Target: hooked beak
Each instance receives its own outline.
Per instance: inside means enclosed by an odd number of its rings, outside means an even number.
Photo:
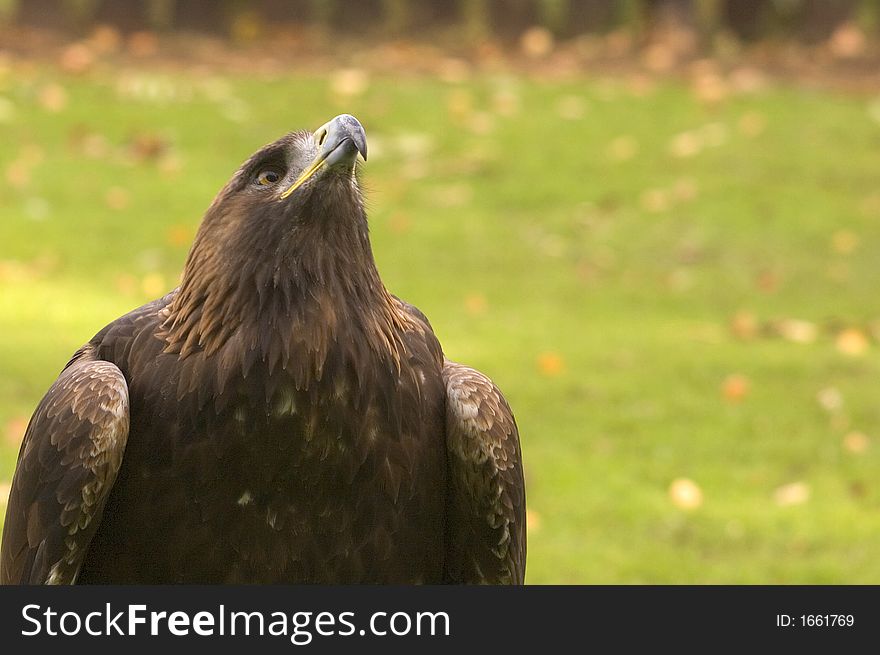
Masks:
[[[321,169],[339,166],[353,167],[359,152],[365,161],[367,157],[367,148],[366,137],[363,127],[355,117],[349,114],[341,114],[322,126],[313,134],[313,138],[319,149],[316,157],[306,168],[292,185],[281,194],[280,198],[285,199]]]

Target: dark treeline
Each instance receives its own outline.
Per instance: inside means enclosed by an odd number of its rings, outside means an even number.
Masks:
[[[235,25],[245,21],[264,27],[292,24],[326,30],[386,35],[430,35],[430,29],[458,30],[466,38],[514,39],[526,29],[536,25],[545,27],[560,38],[625,29],[642,34],[659,25],[682,24],[709,38],[721,29],[746,40],[777,37],[814,41],[825,39],[844,21],[853,21],[870,33],[877,33],[880,22],[880,0],[415,0],[0,0],[0,19],[6,23],[83,31],[96,24],[110,24],[122,30],[195,30],[224,35],[234,34]]]

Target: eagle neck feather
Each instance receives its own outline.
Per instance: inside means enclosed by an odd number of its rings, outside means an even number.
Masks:
[[[402,333],[411,327],[412,319],[400,309],[383,285],[374,262],[364,221],[360,229],[344,229],[337,224],[299,226],[269,245],[269,238],[243,240],[235,247],[217,248],[225,240],[199,232],[187,262],[180,287],[167,309],[160,336],[166,341],[165,351],[186,359],[197,354],[218,361],[218,376],[234,375],[237,370],[245,378],[260,361],[269,374],[285,369],[293,376],[296,388],[304,388],[321,379],[328,356],[335,351],[343,360],[376,357],[399,370],[403,350]]]

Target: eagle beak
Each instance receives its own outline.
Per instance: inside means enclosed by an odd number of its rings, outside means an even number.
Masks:
[[[319,149],[317,156],[290,187],[281,194],[280,198],[285,199],[321,169],[339,166],[353,167],[359,153],[366,162],[367,148],[365,131],[360,123],[354,116],[347,114],[342,114],[320,127],[313,135],[313,139]]]

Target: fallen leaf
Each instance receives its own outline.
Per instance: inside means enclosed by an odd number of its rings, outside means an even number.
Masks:
[[[472,115],[468,121],[468,128],[475,134],[483,136],[491,133],[495,127],[495,120],[492,115],[487,112],[477,112]]]
[[[163,296],[167,291],[164,278],[160,273],[152,273],[147,275],[142,280],[141,287],[145,295],[153,298]]]
[[[687,478],[679,478],[672,481],[668,490],[668,495],[672,503],[680,509],[687,510],[693,510],[699,508],[703,503],[703,493],[700,487],[693,481]]]
[[[733,315],[730,321],[730,329],[734,336],[740,339],[747,340],[754,338],[758,334],[759,325],[757,317],[750,311],[742,310]]]
[[[174,225],[169,227],[166,233],[166,241],[171,245],[177,247],[183,246],[191,242],[194,235],[191,227],[187,225]]]
[[[838,230],[832,235],[831,242],[831,247],[834,253],[841,255],[848,255],[855,251],[859,245],[859,238],[857,234],[850,230]]]
[[[502,116],[508,117],[516,115],[520,109],[520,103],[519,94],[513,90],[508,88],[504,88],[496,91],[492,98],[492,106],[495,112]]]
[[[723,145],[728,139],[728,129],[725,124],[716,122],[707,124],[700,129],[700,133],[703,141],[707,146],[716,147]]]
[[[805,344],[814,342],[818,335],[818,327],[813,323],[805,320],[791,319],[784,319],[777,324],[777,330],[782,337],[787,340],[796,343]]]
[[[533,509],[526,509],[526,518],[527,530],[530,534],[540,532],[541,524],[541,515]]]
[[[160,46],[158,37],[155,32],[147,31],[135,31],[129,37],[127,43],[128,52],[135,57],[150,57],[157,54]]]
[[[27,217],[34,221],[42,221],[48,218],[51,213],[51,206],[45,198],[34,196],[27,198],[24,205],[24,212]]]
[[[839,59],[851,59],[859,57],[865,52],[867,45],[867,40],[865,35],[858,25],[852,22],[847,21],[842,24],[834,31],[829,40],[828,45],[829,49],[833,56]]]
[[[671,290],[679,293],[688,291],[694,287],[695,282],[694,277],[690,269],[680,267],[671,271],[667,276],[665,281],[667,285]]]
[[[135,134],[130,138],[128,146],[130,152],[133,158],[137,161],[155,161],[159,159],[168,152],[170,145],[166,139],[156,133],[148,132],[141,132]]]
[[[845,355],[853,357],[861,356],[865,354],[869,347],[869,341],[865,333],[858,329],[854,328],[848,328],[843,330],[837,335],[836,344],[838,351]]]
[[[60,84],[54,83],[50,83],[43,87],[39,92],[38,99],[40,106],[52,113],[58,113],[64,110],[67,105],[68,99],[67,92]]]
[[[742,401],[750,392],[750,382],[748,378],[741,374],[730,374],[724,381],[722,385],[722,395],[725,400],[731,403],[737,403]]]
[[[753,93],[764,89],[768,86],[768,81],[766,75],[758,69],[750,67],[745,66],[734,69],[729,75],[728,79],[732,88],[739,93]]]
[[[446,104],[448,114],[454,119],[462,121],[466,121],[473,111],[473,96],[468,90],[457,88],[450,91],[448,95]]]
[[[538,356],[538,367],[540,372],[547,377],[552,377],[557,376],[563,372],[564,368],[564,361],[559,354],[552,352],[545,352]]]
[[[355,68],[346,68],[335,71],[332,75],[330,84],[332,92],[336,95],[345,98],[349,98],[361,95],[369,88],[369,79],[368,75],[364,70]]]
[[[137,288],[137,279],[133,275],[126,273],[118,275],[115,279],[115,286],[119,292],[125,295],[134,295]]]
[[[668,210],[670,206],[669,193],[663,189],[648,189],[642,195],[640,201],[642,208],[649,212],[656,213],[662,212]]]
[[[126,189],[116,186],[108,189],[105,195],[105,203],[108,208],[118,211],[126,209],[129,205],[130,199],[129,193]]]
[[[469,79],[471,72],[471,66],[466,60],[452,57],[445,57],[438,62],[438,77],[446,83],[455,84],[461,83]]]
[[[0,96],[0,124],[12,122],[16,112],[15,106],[12,101],[7,98]]]
[[[678,158],[688,158],[697,155],[703,149],[704,143],[701,135],[692,131],[687,131],[675,135],[670,143],[669,148],[671,154]]]
[[[394,232],[398,234],[403,234],[407,232],[411,229],[412,221],[408,213],[398,211],[392,214],[389,219],[389,228]]]
[[[545,28],[536,26],[528,29],[523,33],[520,39],[520,49],[522,53],[531,58],[541,58],[551,53],[554,47],[554,39],[552,33]]]
[[[794,482],[782,486],[776,489],[773,495],[774,501],[778,506],[783,507],[800,505],[805,503],[809,500],[811,493],[809,485],[803,482]]]
[[[707,104],[716,104],[727,98],[729,94],[729,86],[723,77],[719,74],[715,72],[709,72],[699,76],[694,80],[693,87],[693,91],[698,100]]]
[[[586,111],[586,104],[582,97],[571,95],[567,95],[559,99],[556,106],[556,112],[559,117],[563,119],[572,121],[582,119]]]
[[[31,180],[30,167],[20,160],[14,160],[8,164],[5,170],[5,177],[8,184],[13,187],[18,189],[22,189],[28,186]]]
[[[844,400],[842,394],[837,388],[831,387],[822,389],[818,392],[816,397],[817,401],[822,408],[829,412],[837,412],[842,408]]]
[[[685,178],[680,178],[673,184],[672,193],[677,200],[685,202],[691,201],[697,198],[699,192],[696,180],[689,177],[683,177]]]
[[[103,24],[95,27],[88,40],[90,46],[96,53],[103,54],[114,54],[120,50],[122,42],[122,36],[118,29],[110,25]]]
[[[845,435],[843,439],[843,446],[846,451],[855,454],[862,454],[867,451],[870,445],[870,439],[863,433],[856,430]]]
[[[643,51],[642,59],[645,67],[654,72],[666,72],[670,70],[675,66],[677,59],[676,55],[672,49],[665,43],[660,42],[651,45]]]
[[[158,170],[168,177],[175,177],[182,169],[182,162],[180,157],[171,152],[161,155],[157,163]]]
[[[466,311],[472,315],[482,315],[486,313],[488,306],[487,300],[484,294],[478,292],[474,292],[467,295],[464,302]]]
[[[752,110],[743,114],[740,118],[737,123],[738,130],[745,136],[750,138],[754,138],[760,135],[766,128],[767,121],[764,115],[756,111]]]
[[[18,447],[23,439],[28,423],[27,417],[23,416],[17,416],[8,420],[5,426],[4,433],[6,443],[13,447]]]
[[[849,484],[849,491],[851,495],[856,498],[864,498],[867,494],[868,490],[867,486],[864,482],[860,481],[854,481]]]
[[[626,161],[631,159],[637,155],[639,148],[638,142],[633,136],[627,135],[623,135],[612,140],[607,149],[607,153],[609,158],[616,161]]]
[[[74,43],[63,50],[59,63],[61,67],[65,72],[73,74],[82,74],[90,70],[94,63],[94,54],[88,46],[82,43]]]
[[[756,285],[758,289],[765,293],[773,293],[779,288],[780,278],[778,274],[771,270],[764,270],[759,273],[756,278]]]

